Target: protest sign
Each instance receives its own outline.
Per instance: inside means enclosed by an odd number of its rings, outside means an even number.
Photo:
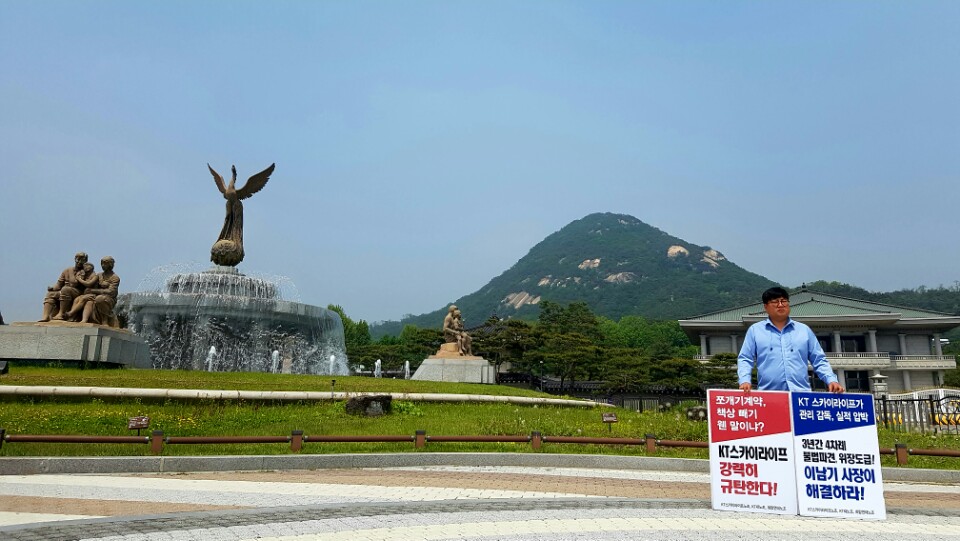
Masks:
[[[789,393],[777,391],[756,391],[748,394],[738,390],[707,390],[712,508],[719,510],[797,514],[796,475],[794,465]]]
[[[800,392],[791,394],[794,429],[794,449],[797,462],[797,481],[800,515],[811,516],[874,519],[885,519],[885,508],[873,396],[868,394],[834,394]]]

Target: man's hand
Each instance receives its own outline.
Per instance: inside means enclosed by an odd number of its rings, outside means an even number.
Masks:
[[[745,393],[750,393],[752,388],[752,387],[751,383],[747,382],[747,383],[740,384],[739,388]]]
[[[842,386],[837,382],[833,382],[828,385],[828,391],[832,393],[841,393],[845,392],[845,390],[843,386]]]

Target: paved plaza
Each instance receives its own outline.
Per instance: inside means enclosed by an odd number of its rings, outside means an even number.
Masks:
[[[960,486],[954,483],[885,482],[888,519],[884,521],[836,520],[747,513],[718,512],[710,509],[709,475],[703,472],[563,467],[472,466],[439,466],[374,467],[275,471],[0,475],[0,539],[15,541],[81,540],[113,541],[264,540],[276,541],[341,540],[360,541],[473,539],[490,540],[760,539],[802,539],[883,540],[960,538]]]

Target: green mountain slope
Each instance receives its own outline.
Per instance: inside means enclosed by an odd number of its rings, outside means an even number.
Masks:
[[[729,261],[718,251],[674,237],[631,216],[611,213],[598,213],[576,220],[543,240],[513,266],[479,290],[456,300],[468,326],[479,325],[492,314],[505,318],[535,319],[538,313],[537,302],[547,300],[565,304],[574,301],[584,301],[596,314],[615,319],[628,315],[638,315],[657,319],[687,317],[752,301],[764,289],[775,284],[770,280],[745,270]],[[437,311],[396,322],[385,322],[371,327],[373,335],[398,334],[404,324],[414,324],[420,327],[440,327],[447,307],[438,307]]]

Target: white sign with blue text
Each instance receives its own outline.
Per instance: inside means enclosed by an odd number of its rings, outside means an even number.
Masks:
[[[835,394],[804,392],[791,392],[799,515],[811,516],[871,519],[882,519],[886,518],[873,396],[868,394]]]

